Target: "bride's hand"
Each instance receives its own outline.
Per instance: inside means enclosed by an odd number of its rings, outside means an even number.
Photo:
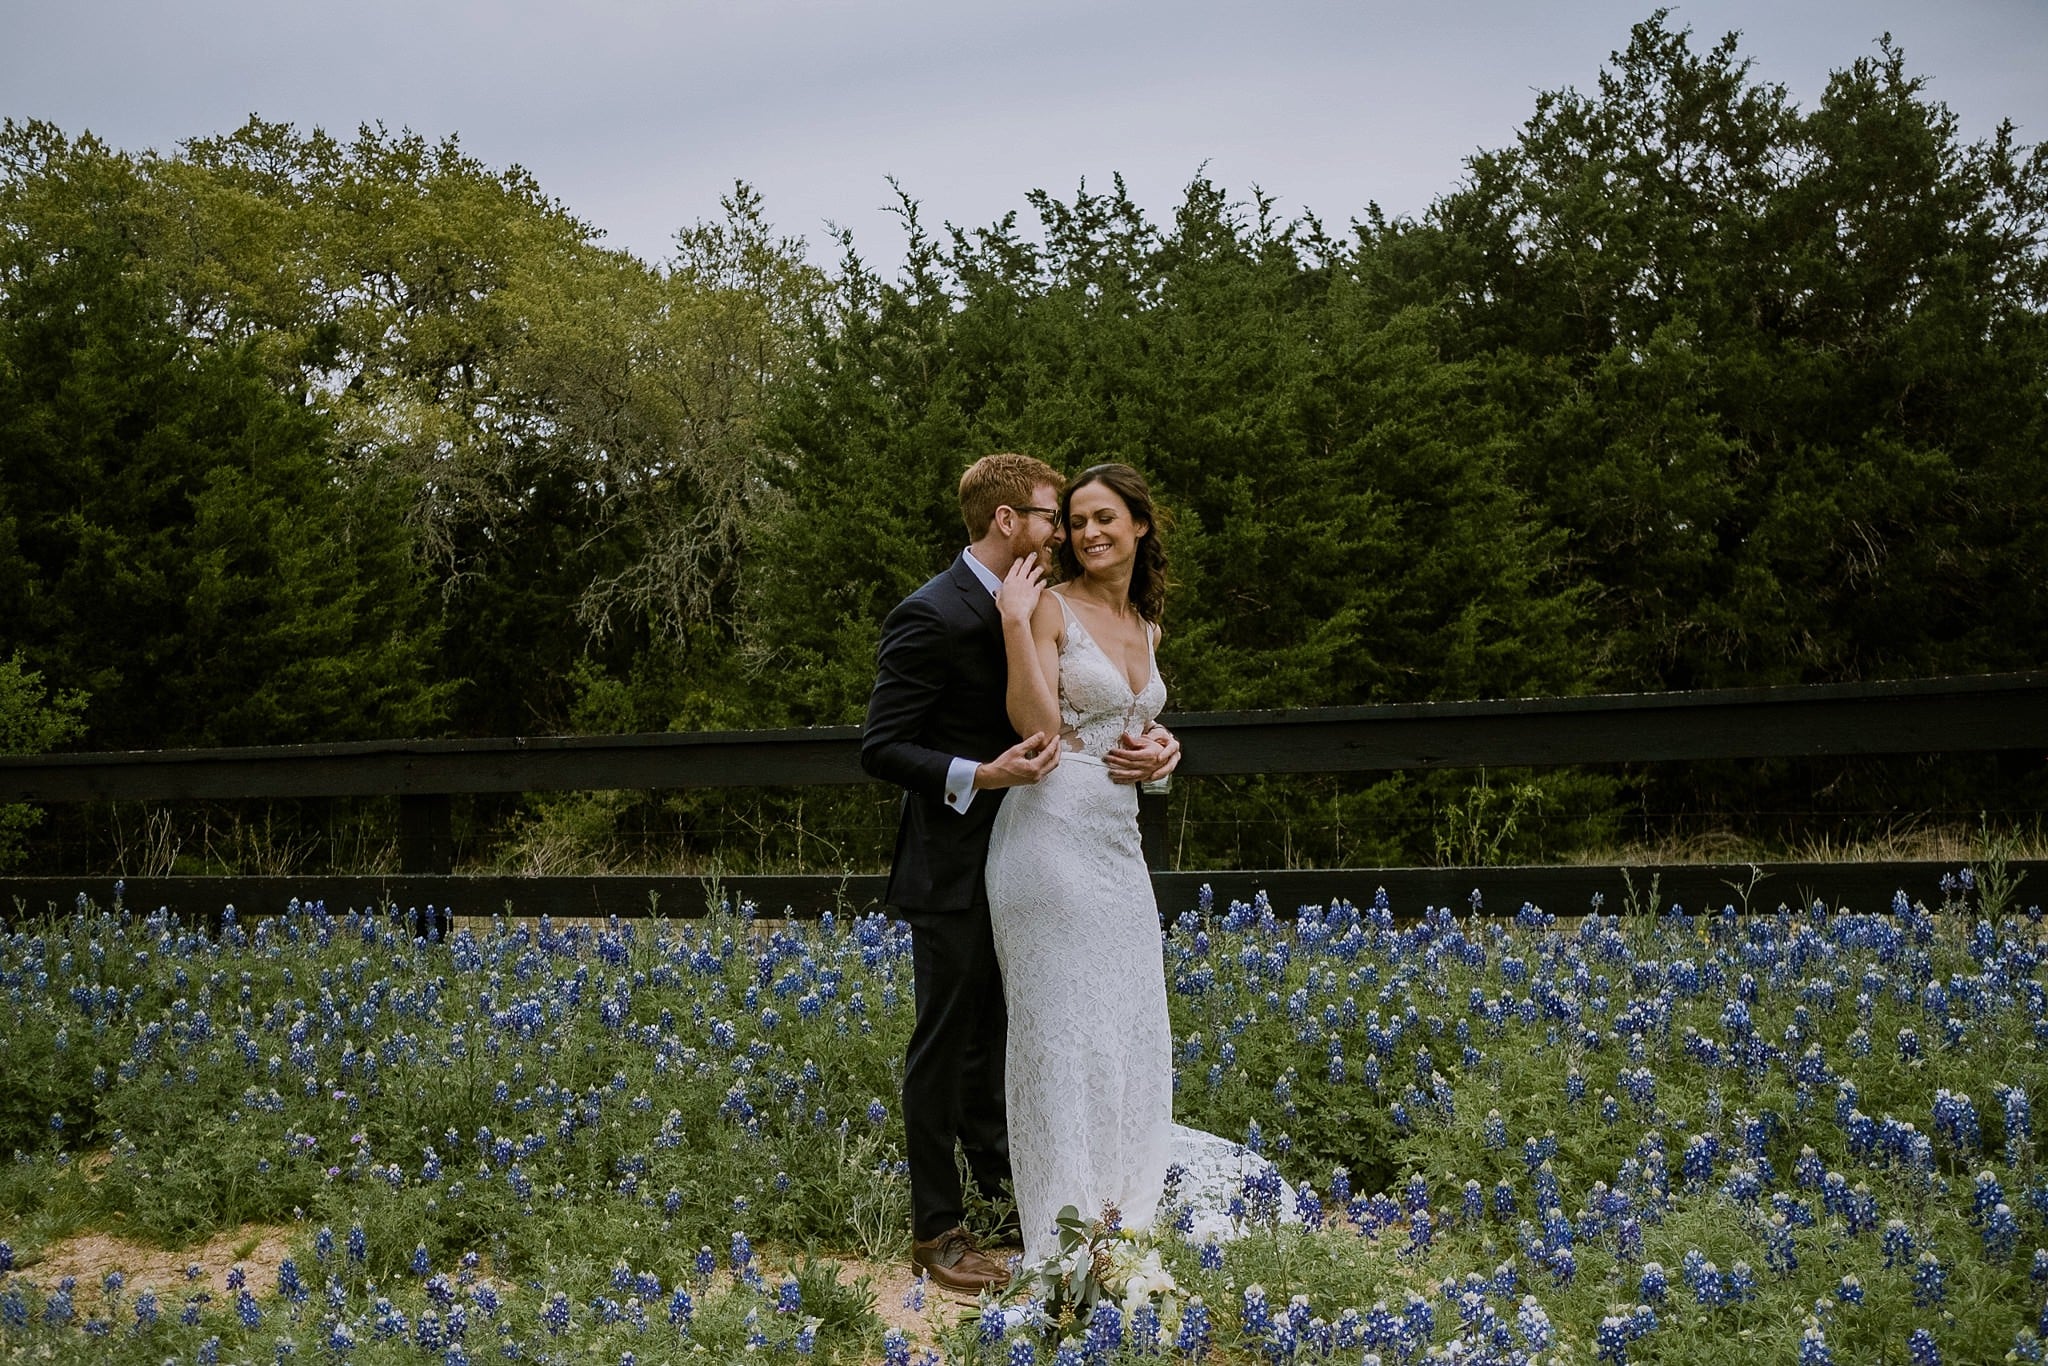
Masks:
[[[1028,627],[1045,586],[1045,573],[1036,556],[1024,556],[1015,561],[1006,575],[997,596],[998,609],[1006,624],[1013,622]]]
[[[1167,777],[1176,769],[1181,758],[1181,745],[1178,739],[1166,728],[1155,723],[1147,728],[1146,738],[1157,746],[1158,761],[1146,781],[1155,781]]]
[[[1150,733],[1135,736],[1127,732],[1119,738],[1118,744],[1103,755],[1103,762],[1113,782],[1127,784],[1150,781],[1164,760],[1161,743]]]
[[[1181,757],[1181,745],[1177,738],[1164,727],[1153,724],[1140,736],[1123,735],[1117,746],[1104,754],[1104,764],[1116,783],[1151,782],[1168,776],[1176,769]]]

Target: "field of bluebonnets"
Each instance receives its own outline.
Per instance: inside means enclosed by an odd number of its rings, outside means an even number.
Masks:
[[[0,1358],[79,1361],[654,1362],[688,1355],[1085,1364],[1157,1357],[1249,1362],[2040,1362],[2048,1257],[2048,1197],[2031,1116],[2048,1029],[2041,913],[1963,877],[1873,914],[1817,905],[1769,914],[1487,915],[1374,905],[1172,907],[1168,938],[1180,1120],[1259,1145],[1300,1190],[1298,1215],[1275,1219],[1270,1190],[1247,1192],[1245,1237],[1166,1250],[1188,1307],[1169,1331],[1106,1307],[1062,1338],[968,1306],[913,1343],[874,1316],[874,1296],[833,1255],[900,1256],[907,1222],[895,1077],[912,1009],[906,933],[875,914],[777,925],[738,909],[700,920],[564,926],[404,912],[334,914],[315,904],[210,931],[116,906],[17,923],[0,943],[0,1152]],[[174,1245],[243,1221],[286,1221],[296,1242],[274,1275],[207,1274],[171,1291],[39,1280],[38,1250],[85,1227]]]

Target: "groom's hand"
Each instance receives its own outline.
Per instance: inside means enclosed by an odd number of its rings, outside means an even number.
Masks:
[[[976,769],[973,784],[976,789],[983,790],[1036,784],[1057,766],[1059,757],[1057,738],[1038,731],[993,759],[979,764]]]
[[[1124,784],[1154,781],[1173,773],[1181,757],[1181,743],[1166,728],[1154,725],[1139,737],[1123,736],[1118,745],[1105,754],[1104,763],[1113,781]]]

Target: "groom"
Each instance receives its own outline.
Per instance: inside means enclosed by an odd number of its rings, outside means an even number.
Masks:
[[[950,566],[900,603],[886,619],[862,740],[861,761],[868,774],[906,789],[886,899],[912,927],[916,1019],[906,1058],[902,1097],[913,1216],[912,1265],[941,1287],[968,1295],[1005,1284],[1008,1274],[964,1226],[964,1196],[955,1157],[957,1143],[980,1193],[1000,1203],[1010,1176],[1003,1079],[1006,1016],[983,875],[990,831],[1005,788],[1038,782],[1058,763],[1058,737],[1038,733],[1020,741],[1006,716],[1006,654],[994,595],[1015,561],[1038,555],[1055,535],[1062,478],[1044,462],[1021,454],[994,454],[976,461],[960,480],[959,505],[971,543]]]

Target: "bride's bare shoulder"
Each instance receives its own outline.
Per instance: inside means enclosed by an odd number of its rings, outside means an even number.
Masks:
[[[1052,586],[1042,593],[1033,611],[1032,626],[1034,635],[1040,639],[1050,639],[1063,646],[1064,638],[1065,613],[1060,606],[1065,597],[1058,586]]]

